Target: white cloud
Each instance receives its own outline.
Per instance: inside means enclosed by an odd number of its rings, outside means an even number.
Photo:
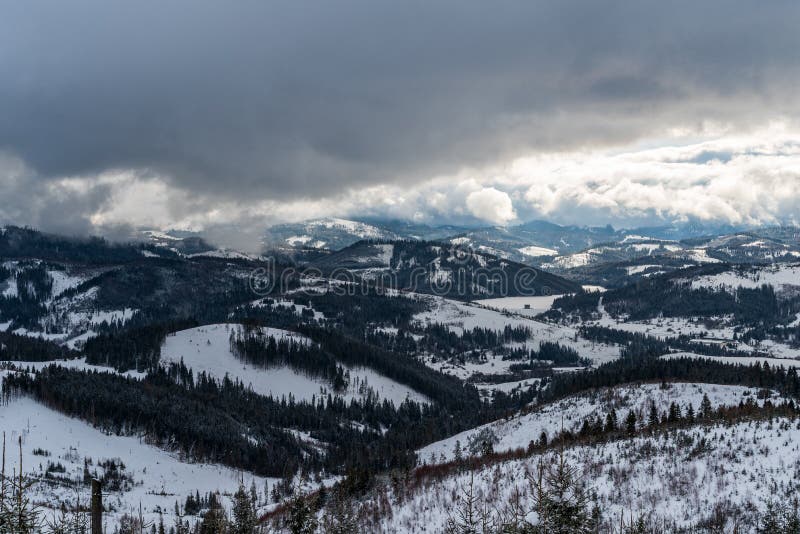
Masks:
[[[480,219],[501,225],[506,224],[515,219],[516,215],[510,196],[506,193],[493,187],[486,187],[478,191],[475,191],[469,194],[466,199],[466,204],[471,214]]]
[[[688,132],[607,150],[549,152],[483,167],[469,167],[409,185],[379,184],[364,188],[343,188],[338,194],[314,199],[286,200],[271,198],[225,200],[188,192],[156,177],[123,171],[82,179],[74,178],[39,183],[34,188],[26,178],[31,172],[20,160],[7,156],[0,158],[0,171],[7,179],[0,182],[0,194],[10,201],[0,204],[0,222],[28,224],[49,230],[79,232],[83,225],[98,229],[129,224],[209,230],[234,225],[238,232],[250,232],[246,240],[254,242],[265,225],[326,216],[360,217],[365,216],[405,219],[421,223],[480,223],[501,225],[538,218],[569,224],[631,226],[658,224],[675,220],[697,219],[742,224],[766,224],[797,221],[800,202],[800,132],[778,124],[758,131],[739,133],[721,129],[700,140]],[[12,198],[35,199],[33,204],[23,201]]]

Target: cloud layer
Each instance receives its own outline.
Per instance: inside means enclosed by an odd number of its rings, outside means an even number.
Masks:
[[[656,217],[712,217],[730,220],[766,219],[793,213],[797,179],[794,146],[746,154],[736,150],[761,150],[756,131],[790,140],[798,128],[800,72],[800,4],[794,1],[618,2],[613,0],[503,3],[342,1],[335,3],[174,1],[151,6],[138,2],[32,0],[0,7],[0,220],[81,231],[119,223],[210,226],[240,221],[249,224],[324,214],[398,214],[419,220],[507,223],[539,214],[572,223],[593,220],[631,221]],[[666,160],[664,153],[716,142],[692,161]],[[768,126],[779,120],[782,133]]]

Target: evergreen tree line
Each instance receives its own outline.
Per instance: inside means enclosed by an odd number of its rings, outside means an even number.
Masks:
[[[79,352],[45,339],[16,334],[10,331],[0,331],[0,361],[10,361],[33,362],[76,358],[80,356]]]
[[[321,396],[309,402],[298,402],[293,399],[265,397],[254,393],[243,385],[226,378],[218,382],[201,373],[195,376],[181,363],[169,367],[153,369],[145,379],[137,380],[109,373],[85,372],[50,366],[37,373],[11,373],[3,379],[4,395],[25,393],[68,415],[78,417],[116,434],[143,433],[160,446],[176,448],[192,458],[219,463],[269,476],[284,476],[297,470],[301,465],[306,469],[325,469],[343,474],[355,469],[373,473],[394,467],[412,466],[414,462],[413,451],[420,446],[482,423],[484,414],[468,408],[454,412],[438,404],[422,404],[406,401],[398,407],[389,402],[371,399],[344,401],[341,397]],[[298,429],[329,445],[324,453],[300,441],[290,433],[280,429]]]
[[[767,284],[757,288],[739,287],[733,291],[713,288],[692,288],[690,277],[685,270],[642,279],[618,289],[609,290],[602,295],[604,309],[614,317],[627,316],[631,320],[653,319],[660,316],[671,317],[707,317],[733,315],[737,323],[750,326],[784,324],[793,320],[800,307],[800,298],[778,299],[773,287]],[[586,318],[596,312],[599,298],[597,294],[581,292],[556,299],[552,308],[546,315],[556,320],[572,313]]]
[[[667,354],[676,350],[681,351],[693,352],[699,354],[714,356],[745,357],[753,355],[750,353],[729,348],[721,344],[700,343],[694,338],[684,335],[665,338],[659,338],[637,332],[633,332],[596,325],[584,325],[579,328],[581,337],[599,343],[623,345],[634,344],[638,346],[648,345],[648,352],[655,353]]]
[[[626,383],[649,381],[679,381],[739,385],[757,388],[770,388],[792,398],[800,398],[800,379],[795,368],[770,367],[767,363],[756,362],[749,365],[698,358],[685,357],[675,358],[661,358],[661,349],[652,343],[634,343],[622,348],[620,359],[604,364],[595,369],[580,373],[567,373],[555,375],[549,387],[539,391],[541,401],[549,401],[600,387],[611,387]]]
[[[330,353],[322,349],[319,345],[289,338],[276,340],[274,336],[265,336],[260,328],[243,328],[231,330],[230,339],[231,352],[240,359],[257,366],[264,367],[288,366],[307,375],[321,378],[329,382],[335,391],[343,391],[348,385],[345,370]]]

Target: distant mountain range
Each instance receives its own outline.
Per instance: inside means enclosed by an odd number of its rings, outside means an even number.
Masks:
[[[296,223],[275,225],[266,229],[263,240],[264,255],[277,256],[281,262],[318,266],[348,264],[342,258],[352,258],[367,242],[387,244],[405,242],[436,243],[485,256],[507,260],[553,273],[578,283],[615,287],[630,280],[689,266],[720,262],[733,263],[762,263],[797,260],[800,256],[800,228],[791,225],[754,228],[743,228],[724,224],[686,223],[629,229],[615,229],[611,226],[597,227],[564,226],[539,220],[508,227],[495,226],[475,228],[450,225],[433,226],[402,221],[354,220],[338,218],[323,218]],[[163,250],[182,255],[207,255],[221,257],[250,257],[231,250],[214,248],[197,232],[147,230],[141,236]],[[365,254],[363,260],[367,261],[373,255]],[[361,265],[353,268],[375,267]]]

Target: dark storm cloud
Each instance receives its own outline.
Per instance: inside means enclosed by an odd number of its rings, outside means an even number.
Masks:
[[[333,2],[201,1],[137,2],[33,1],[5,3],[0,8],[0,148],[22,159],[32,169],[31,182],[124,168],[161,176],[174,186],[211,199],[312,198],[367,184],[414,180],[531,151],[628,141],[669,126],[696,125],[704,119],[750,124],[772,113],[797,117],[795,93],[800,62],[800,5],[795,1],[623,2],[619,1],[497,2]]]

